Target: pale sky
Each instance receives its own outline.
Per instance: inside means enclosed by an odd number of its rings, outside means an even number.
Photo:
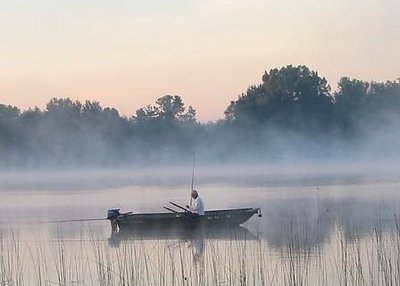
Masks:
[[[1,0],[0,5],[0,103],[15,105],[23,109],[36,106],[43,108],[52,97],[69,97],[80,100],[99,100],[103,106],[114,106],[124,115],[131,116],[140,107],[154,103],[157,98],[167,94],[181,95],[186,105],[192,105],[197,111],[199,119],[204,122],[221,118],[226,107],[251,85],[260,83],[263,71],[289,64],[305,64],[327,78],[333,88],[341,76],[348,76],[365,80],[393,80],[400,77],[400,0],[171,0]]]

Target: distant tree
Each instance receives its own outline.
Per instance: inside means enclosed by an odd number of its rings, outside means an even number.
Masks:
[[[338,86],[339,88],[335,95],[335,112],[336,126],[348,136],[360,136],[359,132],[363,132],[384,126],[388,124],[392,124],[400,119],[399,113],[400,109],[400,81],[388,81],[384,83],[374,82],[367,82],[355,79],[351,79],[347,77],[340,78]]]
[[[181,121],[191,123],[196,123],[196,110],[191,106],[189,106],[187,112],[181,115],[180,118]]]
[[[137,121],[153,119],[157,119],[166,121],[171,122],[182,122],[186,121],[195,122],[196,120],[196,113],[195,109],[191,106],[188,107],[187,112],[181,97],[176,95],[166,95],[161,97],[156,100],[156,105],[153,106],[149,105],[146,106],[137,110],[134,119]]]
[[[41,120],[43,116],[43,112],[37,107],[36,107],[32,109],[31,108],[21,113],[19,117],[19,122],[23,127],[24,128],[28,129],[33,127],[35,125],[41,124],[40,120]]]
[[[138,109],[133,117],[128,119],[114,108],[101,106],[100,102],[87,100],[83,103],[69,98],[52,98],[43,110],[34,108],[22,112],[16,107],[0,103],[0,167],[45,165],[56,166],[90,165],[103,166],[118,164],[170,162],[174,164],[192,157],[194,149],[209,159],[225,162],[236,159],[259,160],[277,160],[293,156],[326,155],[332,151],[351,155],[358,146],[370,146],[377,154],[398,155],[400,120],[400,79],[386,82],[370,82],[344,77],[340,79],[337,90],[332,97],[327,80],[305,66],[288,66],[264,72],[261,84],[251,86],[225,109],[225,120],[203,124],[197,122],[195,108],[186,105],[179,95],[166,95],[157,99],[155,103]]]
[[[100,114],[103,110],[103,109],[99,102],[86,100],[84,105],[81,108],[83,115],[87,115]]]
[[[81,113],[82,105],[79,101],[74,101],[69,98],[54,98],[50,100],[50,101],[46,106],[46,111],[49,113],[61,115],[61,114],[78,115]]]
[[[267,113],[266,106],[264,106],[263,102],[266,95],[264,89],[262,85],[256,86],[251,86],[247,89],[246,93],[242,93],[239,97],[237,101],[232,101],[225,111],[225,118],[229,120],[241,120],[239,121],[247,120],[251,121],[258,120],[262,121],[262,117]]]
[[[141,108],[139,108],[136,112],[136,116],[134,116],[134,120],[135,119],[138,121],[142,121],[152,119],[159,118],[159,111],[157,107],[149,105],[146,106]]]
[[[384,83],[371,82],[369,85],[368,96],[369,101],[371,105],[376,107],[384,111],[399,114],[400,108],[400,79],[394,81],[388,81]]]
[[[114,108],[106,107],[108,108],[104,108],[103,113],[106,117],[112,119],[110,118],[115,119],[119,119],[120,117],[118,110],[117,110]]]
[[[367,93],[370,87],[369,83],[359,80],[355,79],[351,79],[347,77],[342,77],[338,84],[339,91],[335,94],[335,103],[338,108],[344,108],[342,112],[349,112],[353,111],[358,108],[364,103],[367,98]]]
[[[297,130],[319,130],[330,127],[333,99],[330,93],[330,88],[325,78],[319,77],[318,73],[305,66],[300,66],[294,67],[290,65],[279,69],[273,69],[265,73],[262,78],[263,82],[261,85],[251,87],[235,101],[231,102],[225,112],[225,118],[228,120],[249,121],[263,124],[268,123],[276,124],[281,127]]]
[[[142,151],[140,155],[151,158],[156,157],[162,157],[169,160],[173,159],[177,160],[178,156],[186,157],[188,153],[192,153],[194,143],[196,139],[198,128],[196,117],[196,112],[194,108],[190,106],[187,109],[181,97],[176,95],[166,95],[157,99],[155,105],[148,105],[137,110],[135,116],[131,119],[132,132],[135,144]]]
[[[16,107],[9,105],[0,104],[0,149],[5,148],[15,147],[15,145],[19,144],[20,135],[17,129],[16,130],[17,122],[18,118],[20,114],[20,110]],[[0,154],[1,156],[1,151]]]
[[[20,109],[16,107],[9,105],[0,104],[0,121],[5,121],[15,119],[20,115]]]
[[[367,93],[370,87],[369,83],[359,80],[355,79],[351,79],[347,77],[342,77],[338,84],[338,91],[334,94],[335,100],[335,111],[336,127],[341,131],[348,135],[354,135],[356,126],[356,122],[358,121],[365,106],[367,99]]]
[[[170,121],[182,119],[181,118],[185,110],[184,105],[184,104],[181,97],[177,96],[166,95],[156,100],[156,104],[158,105],[159,115],[162,119],[170,120]]]

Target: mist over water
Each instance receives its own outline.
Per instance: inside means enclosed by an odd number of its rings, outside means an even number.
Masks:
[[[393,285],[400,281],[400,200],[398,195],[400,186],[400,112],[400,81],[389,81],[384,83],[366,82],[344,78],[339,82],[339,91],[332,92],[326,80],[304,66],[289,66],[265,72],[260,85],[252,86],[227,106],[224,119],[216,122],[198,123],[195,108],[184,104],[180,96],[167,95],[159,98],[156,103],[139,109],[132,117],[120,116],[117,110],[89,101],[83,103],[67,98],[53,98],[44,110],[33,109],[22,112],[15,107],[0,104],[0,284],[15,285],[334,285]],[[227,227],[190,232],[172,229],[112,233],[110,224],[105,218],[109,208],[119,208],[122,212],[145,213],[163,212],[170,201],[186,206],[190,198],[193,162],[195,158],[195,185],[208,210],[253,207],[261,207],[263,217],[253,217],[241,227]]]
[[[217,167],[223,165],[282,164],[286,165],[311,164],[373,165],[377,163],[383,166],[389,165],[398,167],[400,160],[398,151],[400,146],[400,81],[370,82],[344,77],[339,81],[337,90],[333,91],[325,78],[305,66],[288,66],[272,69],[262,75],[260,84],[251,86],[234,100],[228,103],[222,119],[215,122],[202,123],[197,120],[195,108],[185,103],[182,95],[165,95],[126,116],[122,116],[115,108],[102,106],[100,102],[92,101],[79,102],[69,98],[52,98],[43,110],[35,108],[23,111],[16,107],[0,103],[0,168],[7,170],[66,169],[98,169],[158,167],[177,167],[190,163],[195,153],[199,164]]]
[[[48,280],[57,281],[57,271],[51,264],[62,266],[58,259],[62,248],[66,265],[81,265],[85,271],[68,270],[65,279],[69,279],[68,285],[73,284],[73,273],[78,273],[83,285],[92,284],[97,285],[100,278],[92,278],[101,274],[95,266],[98,260],[112,268],[114,284],[118,285],[122,274],[121,265],[138,267],[134,276],[145,284],[163,285],[163,282],[150,282],[161,273],[168,285],[183,271],[191,285],[202,285],[197,279],[208,279],[210,285],[216,281],[230,285],[241,285],[239,277],[229,279],[223,275],[228,273],[225,267],[230,267],[236,273],[244,272],[250,281],[261,284],[261,276],[274,285],[294,285],[287,279],[299,279],[309,285],[344,285],[337,275],[343,275],[343,271],[334,267],[342,257],[343,243],[348,246],[345,254],[351,256],[353,247],[370,247],[372,253],[362,253],[363,265],[376,260],[372,255],[374,247],[382,247],[375,240],[378,234],[389,241],[383,246],[395,250],[396,242],[390,242],[395,237],[400,204],[398,193],[400,186],[398,170],[377,170],[356,165],[346,168],[317,165],[308,169],[304,165],[236,167],[205,167],[200,165],[196,168],[195,187],[205,202],[207,210],[240,207],[262,207],[263,218],[254,217],[240,229],[211,230],[200,233],[189,233],[174,230],[112,235],[108,221],[61,223],[48,223],[52,221],[91,218],[104,218],[108,208],[119,207],[122,211],[145,212],[163,212],[162,207],[173,201],[183,205],[189,201],[191,174],[190,168],[159,168],[112,170],[2,173],[0,183],[0,231],[3,243],[2,253],[6,255],[13,244],[12,236],[17,241],[21,251],[23,275],[27,285],[36,285],[37,273],[27,265],[33,261],[38,265],[48,261]],[[170,267],[180,265],[183,258],[185,267],[172,274]],[[217,262],[219,276],[208,270],[213,264]],[[243,270],[236,257],[247,260],[247,266]],[[152,266],[150,274],[141,270],[147,262]],[[378,279],[380,271],[372,269],[373,279]],[[313,267],[319,261],[326,264],[324,268]],[[290,274],[291,266],[298,268],[298,272]],[[39,254],[41,248],[46,249],[43,258]],[[326,277],[327,282],[319,284],[321,277]],[[25,249],[33,254],[24,257]],[[179,280],[178,285],[186,285],[184,281]],[[349,260],[347,267],[352,267]],[[350,285],[358,285],[353,281]]]

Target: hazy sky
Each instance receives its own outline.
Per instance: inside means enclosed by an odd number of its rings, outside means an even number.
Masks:
[[[113,106],[126,115],[132,115],[139,107],[154,103],[157,98],[166,94],[177,94],[182,96],[186,104],[196,107],[201,122],[222,118],[225,107],[250,85],[259,83],[265,70],[290,64],[305,64],[327,78],[333,87],[342,75],[368,80],[384,80],[400,78],[400,0],[173,0],[26,0],[1,0],[0,5],[0,102],[15,105],[25,109],[36,105],[42,108],[51,97],[69,97],[82,100],[87,99],[100,101],[105,106]]]

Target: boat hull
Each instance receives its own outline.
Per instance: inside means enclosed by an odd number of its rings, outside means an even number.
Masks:
[[[234,209],[222,210],[206,211],[204,215],[199,215],[186,212],[172,213],[160,213],[138,214],[124,214],[120,215],[116,218],[115,222],[120,229],[156,228],[190,228],[205,227],[238,226],[244,223],[248,220],[255,214],[260,213],[260,208],[243,208],[241,209]]]

